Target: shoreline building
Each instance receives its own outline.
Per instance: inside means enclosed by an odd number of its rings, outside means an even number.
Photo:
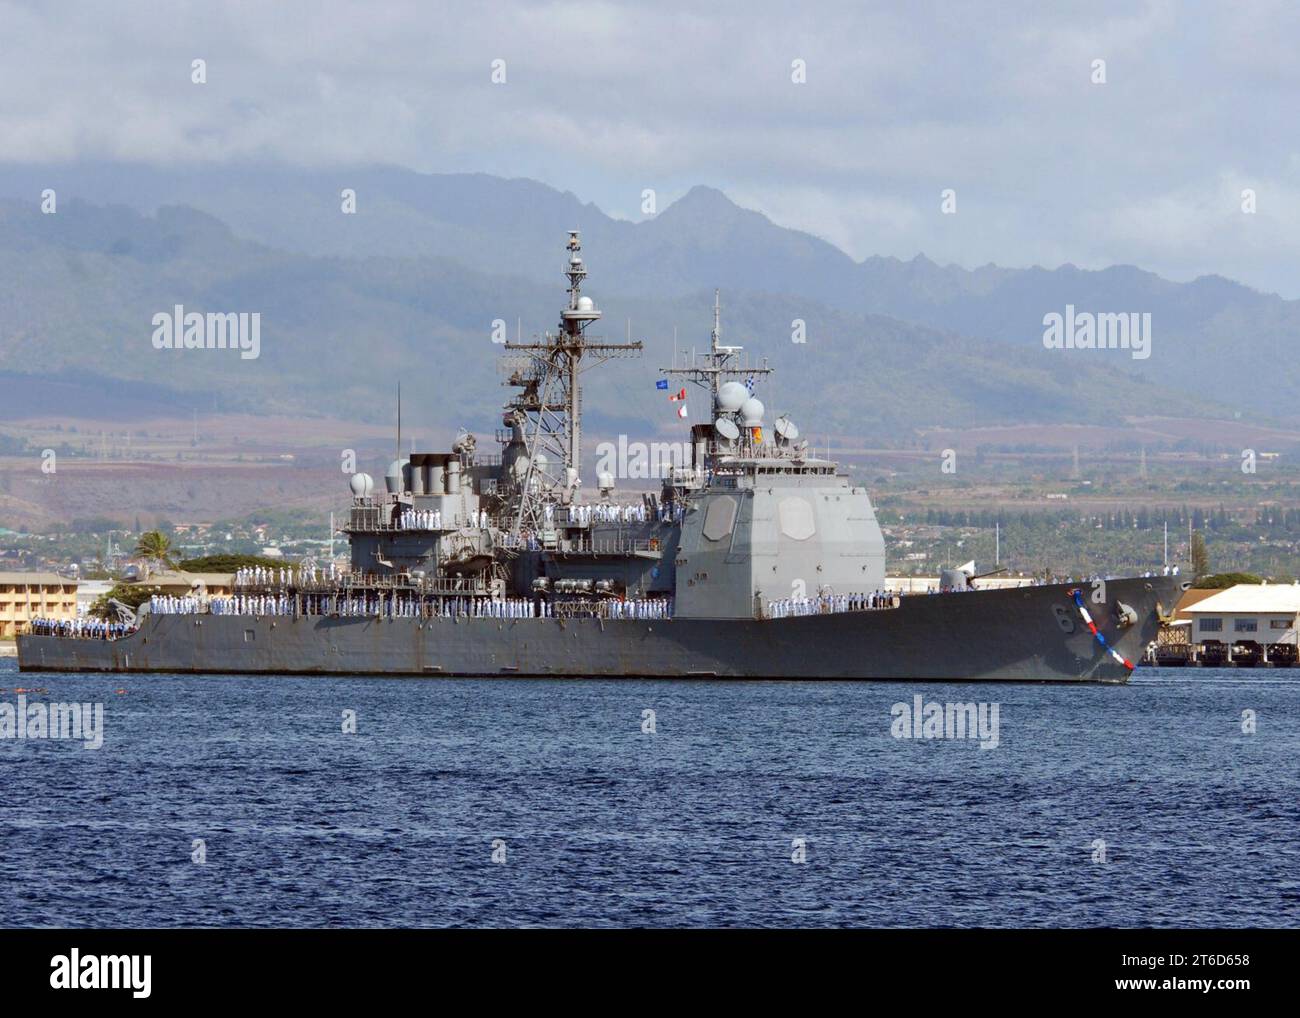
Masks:
[[[38,617],[65,620],[77,618],[77,594],[79,581],[50,572],[0,572],[0,639],[12,639],[20,633],[26,633],[31,620]]]
[[[1201,664],[1295,664],[1297,660],[1297,620],[1300,615],[1300,584],[1240,584],[1215,592],[1179,609],[1179,616],[1190,620],[1190,641]]]

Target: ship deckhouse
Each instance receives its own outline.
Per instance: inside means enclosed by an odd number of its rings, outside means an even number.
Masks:
[[[504,345],[505,384],[516,391],[503,407],[499,454],[482,454],[475,435],[463,432],[448,451],[415,452],[392,460],[380,489],[368,474],[352,477],[350,585],[397,590],[400,596],[527,598],[560,614],[603,613],[602,602],[672,600],[675,616],[738,618],[763,615],[772,601],[880,591],[884,577],[884,542],[868,495],[839,472],[834,462],[811,455],[794,422],[782,415],[769,428],[754,386],[773,372],[765,361],[754,366],[741,359],[743,347],[721,345],[721,304],[716,298],[710,346],[663,371],[672,378],[707,389],[712,420],[691,427],[691,462],[674,468],[659,494],[647,493],[634,503],[614,501],[614,478],[598,477],[598,501],[583,501],[581,477],[581,375],[610,359],[639,354],[641,342],[612,343],[587,333],[602,314],[582,288],[587,272],[577,231],[567,241],[568,297],[556,331]]]
[[[786,414],[777,418],[770,429],[765,426],[766,407],[755,394],[756,382],[773,372],[765,360],[754,367],[740,358],[744,347],[721,344],[721,301],[715,292],[714,323],[708,351],[690,354],[663,372],[706,389],[713,409],[713,422],[692,426],[692,463],[674,474],[666,488],[666,498],[684,501],[691,508],[683,517],[676,567],[676,611],[680,616],[745,617],[763,613],[771,602],[843,594],[869,593],[883,589],[885,569],[884,541],[868,493],[841,474],[833,461],[812,456],[795,423]]]

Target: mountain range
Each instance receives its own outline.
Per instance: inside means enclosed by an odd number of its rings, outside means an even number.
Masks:
[[[738,206],[719,191],[699,186],[640,223],[621,220],[541,183],[475,174],[431,175],[384,167],[327,172],[278,167],[167,169],[87,164],[67,167],[0,166],[0,392],[15,377],[31,388],[73,373],[112,384],[148,386],[153,399],[232,410],[388,419],[397,381],[415,425],[488,427],[503,397],[490,334],[497,319],[529,335],[554,325],[564,297],[565,230],[581,229],[589,276],[584,289],[605,312],[604,335],[645,339],[646,355],[587,375],[583,400],[597,429],[663,432],[677,423],[653,380],[677,348],[708,343],[714,287],[722,289],[724,338],[780,372],[761,395],[772,411],[789,411],[815,433],[896,438],[920,427],[1038,423],[1116,423],[1136,414],[1294,420],[1299,369],[1288,353],[1300,322],[1300,305],[1214,276],[1179,284],[1127,265],[1101,270],[940,266],[922,257],[854,260],[831,244]],[[261,312],[261,357],[244,361],[231,351],[156,351],[150,341],[152,316],[180,304],[188,310]],[[1138,361],[1122,351],[1044,349],[1044,316],[1069,305],[1082,311],[1151,313],[1152,356]],[[57,213],[40,212],[43,189],[57,191]],[[340,211],[342,189],[356,191],[356,214]],[[805,324],[806,342],[793,342],[797,320]]]

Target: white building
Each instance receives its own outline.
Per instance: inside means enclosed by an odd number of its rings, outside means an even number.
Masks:
[[[1203,599],[1180,612],[1192,620],[1191,643],[1196,644],[1221,643],[1229,646],[1240,643],[1255,643],[1264,648],[1277,644],[1297,645],[1297,617],[1300,613],[1300,584],[1239,584]]]

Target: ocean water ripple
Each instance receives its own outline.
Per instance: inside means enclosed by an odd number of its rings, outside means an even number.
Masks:
[[[0,702],[16,703],[15,687],[44,687],[31,701],[102,702],[105,743],[96,751],[69,741],[0,739],[0,906],[8,926],[1291,926],[1300,924],[1300,676],[1278,671],[1143,670],[1129,687],[688,681],[450,680],[291,677],[19,675],[11,660],[0,662]],[[999,704],[998,747],[985,750],[975,740],[894,738],[890,708],[919,694],[927,701]],[[343,712],[356,711],[357,732],[343,733]],[[1244,710],[1255,711],[1257,731],[1242,732]],[[205,862],[192,861],[195,839],[205,843]],[[646,710],[654,710],[655,732],[642,732]]]

